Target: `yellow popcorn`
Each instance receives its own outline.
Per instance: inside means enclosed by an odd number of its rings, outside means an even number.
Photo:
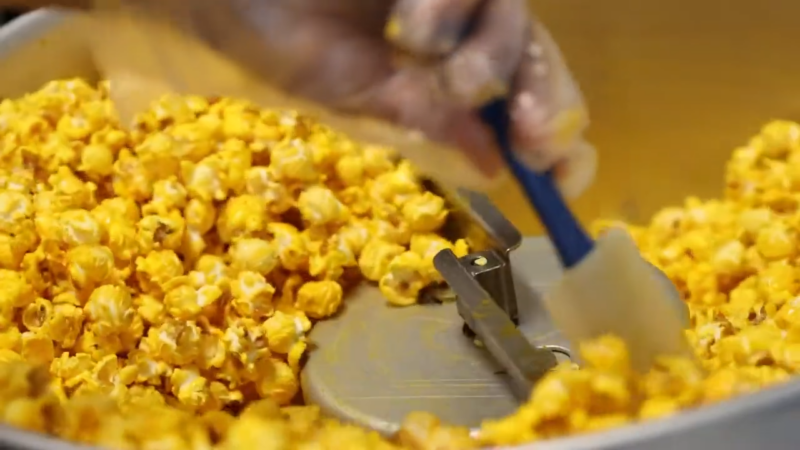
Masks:
[[[433,265],[433,259],[441,250],[448,249],[452,251],[458,258],[466,256],[469,252],[466,242],[462,239],[452,243],[438,235],[431,233],[416,234],[411,238],[409,248],[411,252],[415,253],[422,258],[419,269],[422,274],[430,280],[443,281],[440,275]]]
[[[274,310],[272,299],[276,289],[270,284],[266,280],[260,273],[248,271],[241,271],[231,285],[231,291],[233,298],[231,305],[241,317],[260,319],[268,316],[272,314]]]
[[[62,242],[68,246],[89,245],[95,245],[100,243],[102,235],[100,225],[92,216],[90,212],[85,210],[71,210],[61,213],[58,217],[60,227],[59,234]]]
[[[205,158],[196,164],[189,161],[181,161],[181,179],[192,197],[207,202],[225,200],[228,194],[227,178],[224,170],[225,168],[224,161],[214,155]]]
[[[44,325],[47,335],[63,349],[69,349],[73,347],[80,336],[85,318],[84,312],[79,306],[71,304],[62,304],[56,303],[50,312]]]
[[[418,233],[434,232],[440,229],[444,224],[448,214],[444,199],[429,192],[424,192],[423,194],[413,196],[406,201],[402,207],[402,213],[404,220],[408,223],[411,230]]]
[[[346,206],[339,201],[331,190],[320,186],[312,186],[303,191],[298,198],[298,207],[304,220],[312,226],[322,226],[335,223],[345,222],[349,217],[350,213]]]
[[[177,277],[183,275],[184,271],[184,267],[177,254],[171,250],[164,250],[160,251],[152,251],[145,257],[139,257],[136,261],[136,275],[139,285],[143,291],[152,293],[159,292],[163,292],[167,283]]]
[[[410,163],[406,161],[401,161],[395,169],[377,176],[370,186],[369,192],[372,199],[378,202],[383,202],[392,204],[396,206],[401,206],[411,197],[422,192],[422,188],[414,170]]]
[[[96,205],[96,200],[95,196],[97,187],[93,182],[84,182],[80,179],[67,167],[59,167],[55,173],[47,178],[47,182],[52,188],[53,193],[61,200],[73,208],[77,208],[90,209]]]
[[[270,398],[280,405],[285,405],[291,402],[291,401],[299,391],[299,381],[294,372],[287,363],[281,360],[272,358],[259,360],[256,364],[256,374],[255,387],[258,393],[261,398]]]
[[[133,200],[129,198],[119,197],[115,197],[103,200],[91,211],[94,218],[100,223],[101,227],[107,229],[112,223],[121,222],[129,224],[136,224],[141,218],[140,206]]]
[[[316,181],[320,178],[320,174],[314,164],[312,152],[308,145],[303,142],[299,139],[283,140],[271,150],[271,159],[269,167],[271,173],[276,179],[289,182],[295,182],[310,183]]]
[[[174,210],[166,215],[151,215],[143,217],[137,224],[137,239],[139,243],[141,253],[148,253],[154,250],[178,250],[182,246],[185,229],[185,221],[179,212]]]
[[[102,144],[89,144],[81,150],[80,163],[78,170],[95,179],[111,175],[114,170],[114,160],[115,156],[113,151],[109,146]]]
[[[307,247],[311,253],[308,263],[308,273],[312,276],[316,278],[331,280],[338,280],[343,274],[346,268],[358,266],[354,252],[344,243],[337,236],[333,236],[324,241],[307,241]]]
[[[133,317],[132,310],[133,303],[129,292],[125,289],[118,286],[108,285],[104,285],[94,290],[86,304],[85,309],[89,319],[96,323],[98,329],[103,328],[112,331],[120,330],[130,325]]]
[[[80,289],[88,287],[92,288],[107,281],[112,281],[114,276],[115,262],[114,254],[108,247],[97,245],[81,245],[71,249],[67,252],[66,256],[70,277],[75,286]]]
[[[151,201],[142,208],[142,214],[147,215],[153,214],[160,215],[167,215],[171,211],[175,209],[181,209],[187,204],[188,193],[182,184],[173,176],[156,182],[153,187],[153,196]]]
[[[12,232],[17,229],[18,225],[23,221],[30,218],[34,212],[32,200],[30,196],[23,193],[10,190],[0,191],[0,227],[7,232]]]
[[[281,214],[285,212],[294,205],[295,200],[291,193],[291,189],[277,180],[268,167],[264,166],[256,166],[248,168],[244,174],[245,193],[258,196],[265,200],[268,206],[269,211],[274,214]]]
[[[224,285],[230,277],[230,269],[225,263],[222,257],[213,255],[206,254],[199,258],[195,266],[195,271],[192,272],[192,275],[198,277],[197,284],[207,284]]]
[[[409,306],[415,304],[421,290],[431,282],[424,276],[428,270],[423,257],[416,253],[411,251],[405,251],[391,260],[387,267],[387,273],[380,278],[379,285],[381,292],[391,304],[398,306]]]
[[[273,315],[266,320],[263,325],[267,340],[268,346],[271,352],[278,353],[288,354],[303,337],[305,333],[305,328],[301,320],[298,318],[280,311],[276,311]]]
[[[136,229],[134,225],[120,221],[115,221],[108,226],[106,243],[108,247],[112,252],[117,260],[128,262],[133,261],[140,252],[140,248]]]
[[[0,269],[0,283],[3,287],[0,291],[0,305],[6,305],[15,308],[23,308],[35,300],[36,296],[33,286],[28,283],[19,272],[15,272],[10,270]]]
[[[759,230],[756,237],[756,248],[763,257],[769,260],[777,260],[791,257],[794,253],[797,245],[795,237],[782,225],[776,224],[774,225],[765,227]]]
[[[152,193],[152,181],[143,164],[133,153],[128,150],[122,150],[119,154],[114,164],[113,187],[115,194],[121,197],[130,198],[138,202],[145,201],[151,197]]]
[[[386,148],[363,146],[323,125],[292,112],[262,110],[245,101],[173,95],[158,100],[126,129],[117,122],[106,82],[95,88],[80,80],[55,81],[23,98],[0,101],[0,146],[6,149],[0,168],[0,362],[0,420],[88,445],[115,448],[220,448],[262,441],[273,445],[283,435],[290,448],[400,448],[373,433],[323,418],[316,407],[285,406],[299,398],[299,378],[312,321],[327,318],[341,309],[345,288],[366,279],[376,282],[389,273],[391,260],[405,252],[418,234],[437,242],[426,250],[412,251],[416,274],[431,283],[439,280],[432,267],[433,248],[465,248],[463,242],[453,244],[435,235],[447,215],[442,199],[424,191],[412,167]],[[428,442],[408,443],[408,449],[466,443],[439,424]],[[788,365],[793,364],[792,347],[773,350]],[[398,284],[405,303],[413,303],[412,293]]]
[[[289,224],[281,223],[272,223],[267,226],[267,230],[271,233],[274,239],[274,243],[281,266],[285,269],[290,270],[299,270],[308,264],[309,253],[307,247],[306,242],[297,228]]]
[[[197,373],[189,370],[176,369],[170,377],[171,393],[183,404],[195,408],[201,407],[208,399],[208,381]]]
[[[444,427],[436,417],[429,413],[418,412],[407,415],[398,434],[399,443],[408,447],[423,450],[450,449],[461,449],[466,450],[479,448],[478,443],[470,437],[470,433],[467,428],[455,427]]]
[[[373,208],[374,215],[381,218],[371,220],[368,227],[371,239],[381,240],[386,242],[398,244],[405,247],[409,244],[412,236],[411,230],[406,222],[398,218],[396,213],[397,209],[395,206],[385,204],[380,208]]]
[[[219,300],[223,293],[219,287],[212,285],[206,285],[198,288],[188,285],[180,285],[171,288],[165,294],[163,302],[167,312],[173,317],[180,320],[192,320],[197,319],[202,312],[213,305]]]
[[[378,239],[373,239],[366,244],[362,252],[358,261],[359,267],[364,275],[368,280],[377,281],[381,279],[389,270],[389,265],[393,259],[403,253],[405,249],[403,246]]]
[[[343,297],[343,290],[340,284],[334,281],[328,280],[309,282],[300,287],[297,293],[296,307],[307,314],[310,317],[320,319],[328,317],[334,314],[338,310],[341,305]]]
[[[44,327],[49,317],[51,317],[53,313],[53,306],[51,302],[42,298],[37,298],[34,302],[23,309],[22,312],[21,322],[29,331],[38,331]]]
[[[335,165],[335,172],[338,179],[346,186],[359,186],[364,184],[365,176],[365,162],[363,157],[359,155],[347,155],[338,160]]]
[[[265,229],[269,219],[266,202],[260,197],[253,195],[243,195],[230,198],[222,209],[216,224],[217,230],[223,242],[229,243],[238,238],[250,237],[260,231]]]
[[[231,265],[235,270],[248,271],[252,271],[263,275],[267,275],[273,271],[279,263],[278,254],[276,246],[272,243],[262,239],[250,238],[237,240],[230,248]]]
[[[21,354],[25,360],[37,365],[49,365],[55,356],[55,349],[53,341],[51,339],[39,332],[26,332],[21,334]]]
[[[187,227],[202,234],[206,233],[214,227],[216,219],[216,211],[213,205],[197,199],[191,199],[188,202],[184,211],[184,215]]]

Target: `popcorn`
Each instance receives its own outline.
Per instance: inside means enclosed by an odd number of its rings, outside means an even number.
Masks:
[[[117,122],[105,81],[95,88],[80,80],[55,81],[20,99],[0,101],[0,142],[7,150],[0,167],[0,417],[8,424],[91,445],[121,448],[158,447],[204,449],[285,442],[293,448],[396,448],[376,434],[321,418],[317,407],[288,406],[298,397],[300,372],[312,323],[338,313],[345,299],[345,272],[351,272],[398,292],[388,301],[414,304],[416,290],[435,281],[431,253],[408,248],[466,248],[463,242],[451,243],[435,235],[447,216],[444,199],[424,190],[411,166],[381,147],[364,147],[325,126],[295,113],[263,110],[241,100],[166,95],[137,117],[128,131]],[[227,413],[250,404],[239,418]],[[412,279],[411,287],[391,280]],[[446,432],[433,440],[445,443]]]

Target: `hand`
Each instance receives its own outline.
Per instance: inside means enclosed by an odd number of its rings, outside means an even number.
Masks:
[[[490,175],[504,167],[491,136],[475,114],[476,108],[496,95],[508,95],[513,139],[520,157],[535,170],[554,170],[566,194],[571,197],[582,191],[593,178],[595,167],[594,149],[581,138],[588,121],[579,91],[547,31],[533,19],[524,0],[403,0],[391,1],[357,0],[130,0],[130,4],[181,26],[215,49],[283,89],[341,111],[372,115],[421,132],[433,139],[457,146],[484,172]],[[461,42],[459,38],[469,21],[476,20],[475,32]]]

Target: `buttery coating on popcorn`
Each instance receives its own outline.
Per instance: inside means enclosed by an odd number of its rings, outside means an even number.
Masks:
[[[95,88],[78,79],[52,82],[23,98],[0,101],[0,315],[0,362],[32,363],[35,367],[1,365],[0,385],[35,373],[41,384],[32,392],[0,393],[3,417],[8,423],[81,441],[121,448],[143,448],[147,439],[163,443],[159,448],[255,447],[260,441],[282,439],[293,448],[339,448],[351,441],[365,448],[395,448],[374,434],[329,422],[311,408],[288,407],[299,395],[299,375],[312,321],[333,316],[347,300],[347,290],[362,272],[380,285],[390,303],[414,305],[420,288],[437,282],[430,255],[412,253],[409,244],[420,235],[466,252],[464,242],[451,243],[435,235],[448,215],[443,199],[425,191],[412,168],[386,149],[361,146],[328,128],[293,113],[263,110],[240,100],[165,95],[126,129],[117,122],[105,83]],[[270,414],[243,414],[234,421],[229,412],[268,402]],[[51,422],[35,414],[58,403],[65,416]],[[386,252],[364,252],[370,245],[397,248],[395,265]],[[304,429],[315,430],[316,438],[300,438]],[[414,279],[411,288],[391,280]]]

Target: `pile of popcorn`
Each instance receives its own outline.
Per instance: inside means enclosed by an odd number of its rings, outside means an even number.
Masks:
[[[383,148],[361,146],[326,127],[292,113],[262,110],[244,101],[167,95],[137,117],[132,127],[121,127],[109,98],[107,82],[95,88],[80,79],[52,81],[35,93],[0,102],[0,286],[0,363],[22,362],[49,370],[48,393],[70,408],[89,408],[87,398],[109,398],[128,420],[131,409],[161,407],[189,417],[233,413],[256,401],[267,400],[277,408],[298,400],[300,362],[307,348],[306,335],[315,320],[328,318],[341,309],[348,289],[365,280],[376,282],[390,304],[414,305],[422,289],[441,280],[432,265],[433,255],[446,247],[464,256],[466,243],[448,241],[436,234],[449,215],[443,199],[425,190],[410,165]],[[20,425],[31,405],[17,406],[5,403],[7,420]],[[95,443],[84,430],[79,438],[60,430],[57,434]],[[162,416],[146,412],[139,419],[158,423]],[[27,428],[56,433],[50,426],[28,424]],[[141,427],[149,435],[152,425]]]

